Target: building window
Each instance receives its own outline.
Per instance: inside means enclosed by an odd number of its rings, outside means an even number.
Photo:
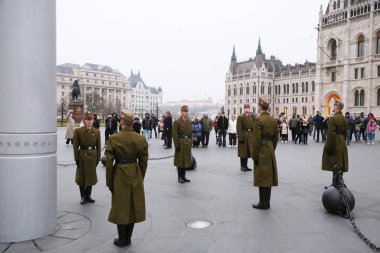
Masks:
[[[312,92],[315,92],[315,81],[312,81]]]
[[[361,73],[361,78],[365,78],[365,68],[362,68],[360,69]]]
[[[333,10],[336,10],[337,6],[337,4],[334,0],[333,6]]]
[[[365,96],[364,90],[356,90],[354,94],[355,98],[354,99],[354,105],[357,106],[364,106],[364,102]]]
[[[335,82],[336,82],[336,72],[333,72],[331,73],[332,75],[331,74],[332,80],[330,81]]]
[[[239,112],[240,110],[240,114],[242,114],[242,108],[240,106]]]
[[[354,70],[354,78],[357,79],[358,79],[358,70],[356,67]]]
[[[303,83],[302,81],[302,85],[301,88],[303,94],[305,91],[304,81]]]
[[[271,95],[271,85],[269,85],[268,88],[268,95]]]
[[[231,90],[232,89],[228,88],[228,96],[231,96]]]
[[[64,94],[63,90],[61,94],[62,96],[63,98],[65,93]]]
[[[292,87],[292,92],[294,95],[295,91],[295,84],[293,82]]]
[[[302,113],[303,115],[307,115],[307,108],[308,107],[304,106],[302,108]]]
[[[298,95],[298,83],[296,83],[296,92]]]
[[[257,90],[256,89],[256,85],[253,85],[253,94],[256,94]]]
[[[64,87],[66,86],[62,85],[62,89],[66,88]]]
[[[246,94],[249,95],[250,89],[248,84],[247,83],[246,90]]]
[[[289,84],[286,85],[287,89],[286,87],[286,93],[289,94]]]
[[[376,41],[376,54],[380,54],[380,31],[377,32]]]
[[[264,85],[262,84],[261,86],[260,93],[263,94],[264,94]]]
[[[292,108],[293,114],[297,114],[297,107],[294,107]]]
[[[378,66],[377,67],[377,76],[380,77],[380,65]]]
[[[283,88],[283,94],[286,94],[286,85],[284,83]]]
[[[237,88],[235,86],[233,92],[234,94],[232,95],[236,96],[237,94]]]
[[[379,107],[380,103],[380,87],[377,91],[377,104]]]
[[[305,83],[306,92],[308,93],[308,82]]]
[[[243,95],[243,89],[242,84],[239,90],[240,91],[240,95]]]
[[[334,61],[336,60],[337,56],[337,44],[335,39],[332,40],[331,49],[331,60]]]
[[[365,39],[363,35],[360,35],[357,40],[357,57],[364,57],[364,41]]]

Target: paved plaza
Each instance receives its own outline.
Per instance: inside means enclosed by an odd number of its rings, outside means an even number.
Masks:
[[[215,145],[215,136],[213,132],[210,137],[210,146],[206,149],[192,149],[198,164],[197,170],[186,173],[191,183],[181,184],[177,183],[177,173],[173,163],[173,158],[160,160],[149,160],[145,182],[147,221],[136,224],[130,247],[118,248],[112,244],[116,233],[116,225],[107,222],[111,201],[111,195],[105,184],[105,168],[100,163],[97,169],[99,182],[93,189],[94,204],[81,205],[78,186],[74,182],[75,166],[58,167],[58,211],[57,215],[58,229],[56,233],[37,240],[11,244],[7,243],[0,243],[0,252],[14,253],[19,252],[89,252],[93,253],[114,252],[168,253],[173,252],[211,253],[290,252],[353,252],[372,252],[355,233],[349,221],[338,216],[329,214],[322,208],[321,197],[325,186],[331,183],[331,173],[320,171],[323,144],[310,140],[308,145],[289,143],[279,143],[276,153],[278,166],[279,186],[272,189],[271,209],[264,211],[254,209],[250,206],[258,201],[258,188],[254,187],[252,172],[241,172],[236,148],[220,148]],[[373,146],[353,143],[349,148],[349,171],[344,177],[346,184],[355,195],[356,203],[353,213],[361,230],[378,245],[380,244],[380,169],[376,161],[380,152],[380,142]],[[66,128],[58,128],[58,164],[73,164],[72,145],[66,147],[64,137]],[[173,154],[174,149],[164,150],[160,139],[151,139],[149,146],[150,158],[166,157]],[[210,227],[202,229],[189,228],[186,224],[196,220],[209,221]],[[251,160],[248,167],[252,167]]]

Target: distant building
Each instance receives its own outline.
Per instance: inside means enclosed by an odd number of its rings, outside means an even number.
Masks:
[[[128,78],[116,69],[112,69],[111,67],[88,63],[82,65],[66,63],[57,66],[57,104],[61,104],[62,100],[65,100],[65,104],[69,104],[71,93],[71,88],[74,81],[78,79],[81,90],[81,95],[84,100],[85,105],[91,106],[91,102],[86,100],[93,97],[88,95],[98,94],[102,102],[101,108],[94,111],[101,114],[112,112],[118,112],[121,108],[126,108],[135,113],[141,114],[147,112],[151,113],[162,107],[162,91],[161,87],[156,88],[152,87],[147,87],[141,78],[140,73],[137,75],[133,74]]]
[[[270,109],[272,114],[279,115],[282,111],[286,114],[296,114],[311,115],[315,113],[315,90],[316,64],[307,61],[303,64],[289,65],[283,65],[281,61],[272,56],[268,59],[262,51],[260,39],[258,45],[255,57],[245,61],[238,62],[234,46],[230,64],[226,75],[225,88],[225,111],[227,115],[237,115],[242,114],[244,104],[247,103],[251,104],[251,109],[253,113],[257,113],[257,105],[259,96],[267,96],[271,103]]]
[[[330,0],[324,13],[321,5],[319,19],[320,17],[317,56],[317,86],[316,93],[318,98],[316,101],[316,106],[321,109],[323,113],[328,114],[331,112],[331,105],[334,99],[341,99],[345,104],[345,111],[349,111],[350,113],[371,112],[380,117],[380,2],[376,0]]]
[[[161,114],[162,107],[163,103],[162,96],[162,88],[160,87],[156,88],[147,86],[141,77],[139,72],[135,75],[131,70],[131,76],[127,79],[130,83],[132,89],[131,96],[131,109],[136,115],[142,116],[146,113],[155,114]]]

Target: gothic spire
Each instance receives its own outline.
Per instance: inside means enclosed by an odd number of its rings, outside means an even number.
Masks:
[[[231,61],[236,61],[237,60],[236,57],[235,48],[235,44],[233,47],[233,52],[231,57]]]
[[[259,36],[258,49],[257,47],[256,55],[261,54],[263,54],[261,46],[261,40]]]

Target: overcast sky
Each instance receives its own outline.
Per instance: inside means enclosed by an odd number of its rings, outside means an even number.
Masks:
[[[304,63],[305,60],[316,61],[317,43],[317,31],[314,29],[318,23],[320,4],[325,10],[328,0],[271,0],[194,0],[190,1],[172,0],[137,0],[133,1],[119,0],[57,0],[57,64],[70,63],[83,64],[88,62],[113,67],[129,77],[131,69],[136,73],[140,70],[142,78],[148,86],[163,87],[164,102],[185,99],[205,99],[210,96],[215,100],[224,99],[225,75],[229,66],[233,45],[235,45],[238,62],[255,56],[259,37],[261,37],[262,48],[267,57],[273,55],[281,59],[284,64]]]

